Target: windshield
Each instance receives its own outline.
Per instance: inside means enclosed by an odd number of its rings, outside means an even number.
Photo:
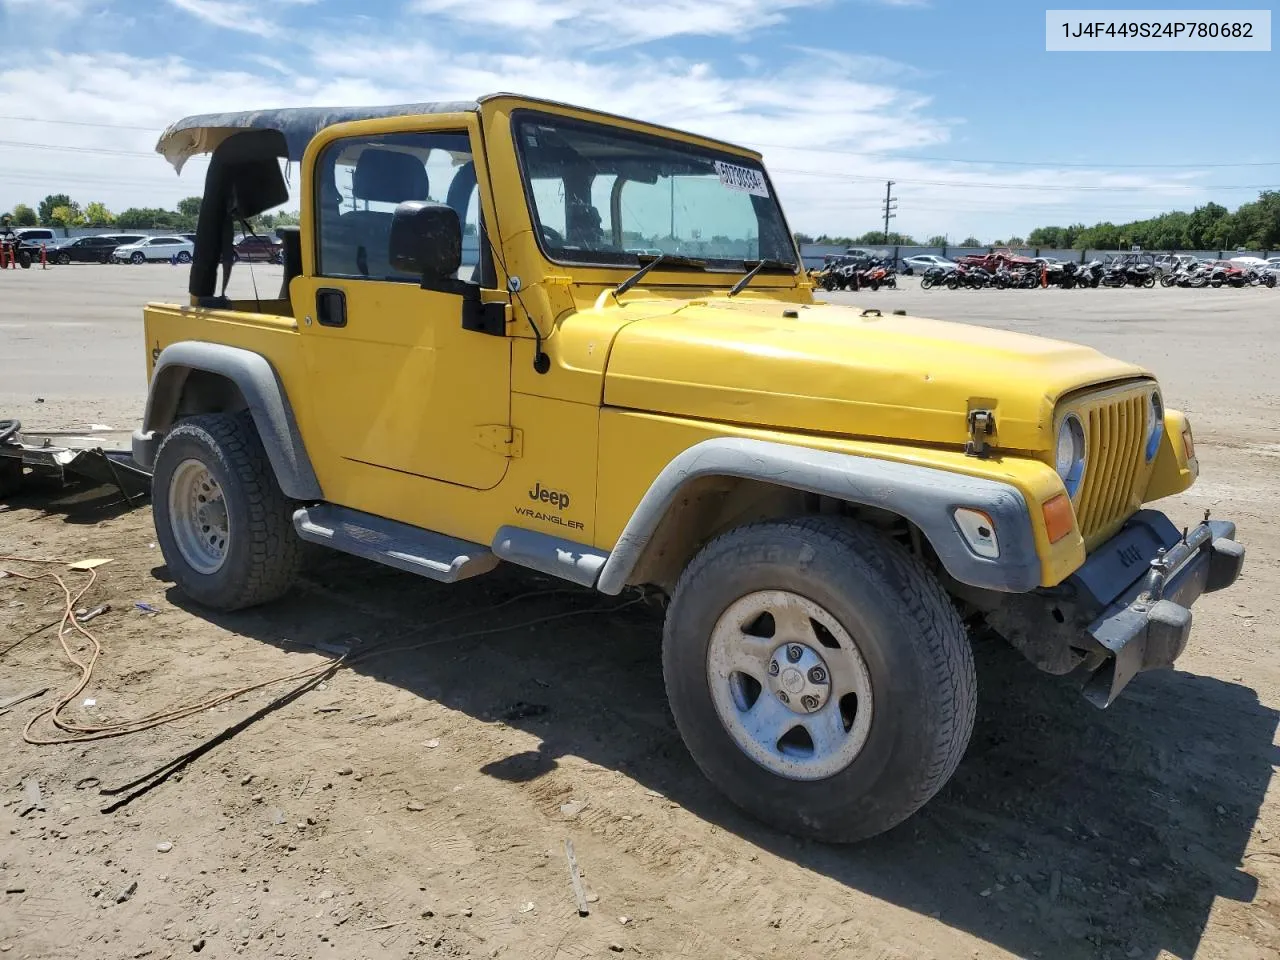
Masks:
[[[516,119],[516,137],[532,215],[542,249],[551,259],[562,262],[634,266],[644,257],[662,253],[705,260],[709,269],[743,270],[750,261],[773,260],[795,267],[797,260],[794,243],[762,166],[749,159],[604,125],[539,115]]]

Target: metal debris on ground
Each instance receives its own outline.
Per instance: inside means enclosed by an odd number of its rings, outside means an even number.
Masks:
[[[155,615],[161,613],[160,609],[146,602],[135,602],[135,607],[144,614]]]
[[[14,696],[0,702],[0,711],[6,710],[29,700],[37,698],[48,692],[49,687],[43,687],[20,694]]]
[[[572,840],[566,838],[564,846],[572,888],[576,903],[579,916],[584,917],[589,916],[589,909],[582,881],[580,869],[577,861]]]
[[[81,611],[77,610],[75,614],[76,621],[82,624],[86,623],[112,610],[110,604],[103,604],[90,610]]]
[[[45,811],[46,807],[38,781],[32,778],[27,778],[23,784],[25,803],[25,808],[20,812],[20,816],[24,816],[34,810]]]

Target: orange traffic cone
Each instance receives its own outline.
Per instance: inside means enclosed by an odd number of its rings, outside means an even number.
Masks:
[[[42,241],[40,249],[40,259],[41,269],[47,269],[46,244]]]
[[[1042,265],[1041,276],[1041,285],[1042,289],[1047,287],[1047,267]]]

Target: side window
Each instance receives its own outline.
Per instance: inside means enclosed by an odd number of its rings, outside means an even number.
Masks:
[[[467,134],[435,132],[352,138],[336,141],[326,148],[317,162],[315,196],[318,231],[318,272],[323,276],[416,282],[421,278],[390,267],[389,244],[393,213],[399,203],[413,199],[447,203],[457,211],[463,228],[461,279],[472,280],[478,271],[480,244],[479,203],[474,158]]]

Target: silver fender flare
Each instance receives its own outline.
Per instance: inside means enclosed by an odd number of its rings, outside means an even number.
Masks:
[[[607,594],[618,594],[627,584],[658,525],[686,485],[702,477],[719,476],[746,478],[898,513],[921,529],[949,574],[960,582],[987,589],[1020,593],[1034,589],[1040,584],[1041,567],[1026,501],[1017,489],[1006,483],[926,467],[747,438],[717,438],[698,443],[676,456],[650,485],[600,571],[596,589]],[[993,521],[1001,553],[996,560],[979,556],[967,545],[954,518],[954,511],[961,506],[985,511]]]
[[[172,426],[187,377],[194,371],[202,371],[226,378],[235,385],[246,402],[282,491],[290,498],[302,501],[322,500],[323,493],[306,450],[283,384],[269,361],[259,354],[237,347],[197,341],[181,341],[165,347],[156,359],[142,426],[133,436],[133,457],[143,466],[150,469],[164,433]]]

